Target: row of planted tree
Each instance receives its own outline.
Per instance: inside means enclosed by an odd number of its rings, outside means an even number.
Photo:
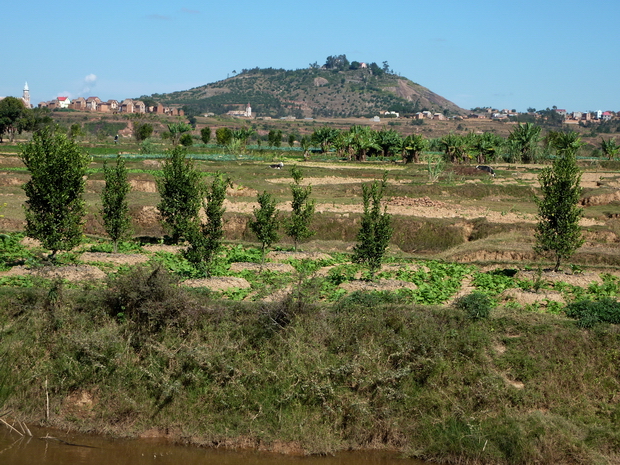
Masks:
[[[21,156],[32,177],[24,186],[26,197],[26,235],[41,241],[43,246],[51,251],[52,261],[58,251],[70,250],[79,244],[83,236],[83,228],[86,211],[83,196],[89,156],[70,138],[63,133],[47,128],[34,133],[32,141],[21,146]],[[174,243],[184,238],[189,244],[185,252],[186,258],[207,275],[220,250],[223,237],[224,200],[231,180],[223,173],[216,173],[208,187],[183,146],[177,146],[168,152],[157,184],[160,200],[158,207],[164,225],[171,233]],[[556,133],[550,142],[557,154],[552,167],[543,169],[539,175],[543,197],[537,200],[540,220],[537,229],[537,251],[554,252],[557,270],[562,260],[571,256],[583,243],[579,221],[583,211],[579,206],[581,173],[576,163],[576,153],[583,144],[577,133]],[[387,209],[380,204],[388,181],[385,173],[382,181],[363,186],[363,213],[353,256],[354,261],[368,265],[372,273],[379,268],[393,231]],[[124,161],[119,155],[114,166],[104,165],[105,185],[102,194],[102,214],[105,230],[115,245],[130,234],[131,228],[128,201],[130,186]],[[302,187],[302,171],[294,166],[291,172],[292,213],[282,224],[287,235],[291,237],[295,244],[313,235],[310,226],[315,207],[311,195],[311,186]],[[278,240],[278,231],[281,224],[275,198],[266,191],[257,197],[259,207],[254,209],[254,219],[250,220],[249,227],[261,243],[264,258],[265,249]],[[204,209],[204,220],[199,214]]]
[[[32,141],[21,146],[21,156],[32,177],[24,186],[26,197],[26,235],[40,241],[44,247],[51,251],[50,258],[54,263],[57,252],[70,250],[79,244],[83,236],[83,229],[86,212],[83,196],[88,165],[91,159],[71,138],[62,133],[48,128],[34,133]],[[160,201],[157,206],[164,226],[170,233],[173,243],[188,242],[184,255],[198,270],[207,275],[220,251],[224,233],[223,225],[224,205],[227,188],[232,186],[230,178],[221,173],[216,173],[210,184],[205,183],[193,160],[187,156],[185,147],[178,145],[168,152],[162,167],[162,175],[156,179]],[[293,181],[290,185],[292,197],[292,210],[290,215],[281,221],[275,198],[266,191],[256,197],[259,205],[248,225],[262,246],[263,260],[267,248],[279,240],[280,226],[293,241],[296,250],[298,243],[314,235],[310,227],[315,210],[315,202],[310,198],[312,186],[302,186],[303,174],[295,165],[291,171]],[[378,268],[392,235],[390,217],[385,210],[381,211],[381,201],[387,181],[385,175],[383,180],[363,187],[364,212],[353,258],[355,262],[368,265],[372,273]],[[131,220],[127,196],[131,189],[124,160],[119,154],[113,167],[104,162],[104,186],[101,196],[102,206],[101,215],[105,230],[112,241],[116,252],[118,243],[131,235]]]

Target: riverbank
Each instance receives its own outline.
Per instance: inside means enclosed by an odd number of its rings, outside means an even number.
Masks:
[[[286,453],[325,454],[341,450],[378,448],[395,449],[413,457],[451,463],[615,463],[620,452],[620,381],[619,354],[620,332],[615,325],[600,325],[586,331],[564,316],[506,308],[495,308],[488,319],[471,320],[458,308],[404,304],[388,294],[352,293],[334,303],[321,302],[311,279],[281,301],[241,302],[223,300],[205,291],[179,288],[165,272],[153,274],[136,272],[123,275],[106,286],[85,285],[20,288],[0,287],[0,346],[9,365],[12,394],[5,406],[25,420],[61,428],[120,436],[160,436],[206,446],[249,447]]]

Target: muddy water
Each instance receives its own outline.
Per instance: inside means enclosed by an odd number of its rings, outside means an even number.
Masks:
[[[116,440],[97,436],[82,435],[48,430],[32,429],[33,438],[22,438],[0,424],[0,465],[120,465],[203,465],[207,464],[230,465],[421,465],[425,462],[400,458],[396,455],[383,452],[362,452],[342,453],[332,457],[293,457],[250,451],[227,451],[176,445],[157,439]],[[40,439],[46,435],[52,436],[58,439]]]

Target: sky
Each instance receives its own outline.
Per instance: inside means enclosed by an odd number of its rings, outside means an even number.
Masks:
[[[314,63],[324,64],[327,56],[345,54],[350,61],[387,63],[392,70],[465,108],[486,107],[521,110],[557,107],[570,111],[620,110],[620,2],[616,0],[442,0],[438,1],[422,0],[317,0],[300,2],[287,0],[165,1],[104,0],[30,0],[25,3],[4,1],[0,37],[3,48],[0,58],[0,96],[20,96],[27,81],[33,105],[59,97],[99,96],[102,100],[132,98],[187,89],[222,80],[247,67],[302,69]]]

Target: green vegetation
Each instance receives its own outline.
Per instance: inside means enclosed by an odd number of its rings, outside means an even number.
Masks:
[[[583,213],[578,204],[581,194],[580,182],[581,173],[576,163],[576,153],[581,144],[579,136],[573,133],[552,133],[552,145],[557,148],[558,153],[552,167],[544,168],[539,175],[540,184],[543,197],[537,200],[540,220],[536,229],[536,237],[537,243],[534,249],[539,253],[551,252],[555,254],[555,263],[554,270],[558,271],[562,261],[572,256],[575,252],[584,242],[579,222]]]
[[[383,257],[391,239],[393,231],[391,224],[391,217],[387,212],[387,206],[381,213],[381,203],[387,184],[387,173],[385,173],[382,182],[375,181],[371,186],[363,185],[363,202],[364,212],[362,216],[360,228],[357,237],[357,243],[354,249],[353,262],[368,265],[372,277],[380,267]]]
[[[86,169],[90,159],[76,143],[63,134],[54,132],[49,128],[34,133],[32,141],[21,146],[21,158],[30,172],[31,179],[23,186],[28,199],[25,206],[26,212],[26,234],[31,237],[40,240],[44,246],[52,252],[51,257],[53,261],[58,251],[69,250],[78,245],[82,238],[85,210],[85,204],[83,197]]]
[[[164,269],[146,267],[118,274],[105,287],[59,285],[51,295],[51,283],[29,288],[0,287],[0,319],[10,324],[0,340],[0,351],[10,359],[10,378],[16,386],[4,406],[31,420],[44,417],[43,378],[48,380],[51,426],[128,435],[154,428],[174,430],[176,435],[201,443],[224,446],[295,443],[309,453],[328,453],[349,448],[392,447],[414,457],[454,463],[591,463],[611,461],[620,447],[618,407],[613,397],[620,387],[617,357],[620,331],[607,323],[588,333],[569,321],[554,315],[498,309],[488,317],[472,321],[459,309],[407,304],[394,293],[354,293],[332,304],[320,300],[320,283],[310,280],[281,301],[255,303],[216,299],[213,295],[180,288]],[[91,405],[74,404],[68,400],[75,395],[93,400]],[[38,383],[27,374],[37,373]]]
[[[302,171],[295,165],[291,170],[291,174],[294,182],[290,185],[292,196],[292,207],[291,216],[285,221],[284,226],[286,234],[293,239],[294,246],[294,250],[297,250],[298,243],[314,235],[314,233],[310,228],[310,224],[314,215],[315,209],[315,201],[309,198],[312,191],[312,186],[302,187],[300,184],[303,179]]]
[[[225,210],[223,206],[226,195],[226,189],[232,185],[230,179],[217,172],[210,187],[204,192],[205,196],[203,203],[206,219],[203,223],[198,216],[193,218],[188,226],[188,238],[190,246],[185,253],[186,258],[203,273],[209,275],[214,273],[216,265],[215,261],[222,247],[223,231],[223,217]]]
[[[265,253],[266,249],[279,240],[278,229],[280,222],[278,218],[279,212],[276,207],[276,200],[269,192],[265,192],[259,194],[257,199],[259,207],[254,209],[254,219],[249,221],[248,225],[251,231],[254,233],[261,244],[261,254],[262,258],[261,262],[264,263]]]
[[[197,219],[202,200],[203,187],[200,175],[196,169],[193,160],[187,158],[186,148],[177,145],[168,154],[163,164],[161,177],[157,178],[157,186],[160,197],[160,202],[157,207],[165,225],[172,235],[172,243],[177,243],[183,238],[187,238],[192,225]]]
[[[127,197],[131,189],[131,187],[127,179],[127,173],[125,162],[120,156],[117,157],[115,167],[108,167],[106,162],[104,162],[104,172],[105,184],[102,194],[102,215],[106,232],[113,242],[113,252],[116,253],[118,249],[118,243],[129,236],[131,232],[131,220]]]

